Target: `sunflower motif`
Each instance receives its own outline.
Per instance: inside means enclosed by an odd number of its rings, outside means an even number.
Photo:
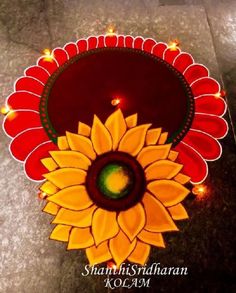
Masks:
[[[110,115],[104,124],[95,115],[92,127],[80,122],[78,128],[78,134],[67,132],[66,136],[58,137],[58,150],[50,152],[51,157],[46,158],[41,161],[49,172],[43,176],[47,179],[40,188],[41,192],[47,194],[47,202],[44,211],[55,216],[52,223],[56,225],[49,238],[69,243],[67,249],[86,249],[86,254],[91,265],[101,263],[113,259],[118,267],[125,260],[143,265],[147,260],[152,245],[159,247],[165,247],[162,232],[179,231],[174,221],[189,218],[181,202],[189,192],[183,185],[191,179],[180,172],[183,166],[175,162],[178,152],[171,150],[171,144],[165,144],[167,133],[162,133],[160,128],[150,129],[151,124],[137,125],[137,114],[124,118],[120,108]]]

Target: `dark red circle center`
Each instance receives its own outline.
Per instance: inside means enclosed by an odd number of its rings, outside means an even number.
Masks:
[[[117,97],[121,98],[121,102],[119,106],[123,112],[125,116],[138,113],[139,123],[152,123],[154,127],[161,127],[169,133],[169,140],[175,143],[188,130],[192,116],[193,99],[191,91],[183,76],[169,64],[161,59],[155,56],[137,49],[121,48],[101,48],[82,53],[71,59],[53,74],[49,83],[50,87],[46,92],[47,102],[46,113],[53,132],[59,135],[64,135],[66,131],[77,132],[78,120],[91,125],[95,113],[103,122],[116,108],[111,104],[111,100]]]

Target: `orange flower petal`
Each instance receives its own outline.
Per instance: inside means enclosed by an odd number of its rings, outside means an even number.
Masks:
[[[93,160],[96,158],[96,154],[94,151],[92,143],[89,138],[85,137],[85,136],[68,132],[66,132],[67,139],[71,150],[77,151],[82,153],[86,156]]]
[[[152,246],[163,247],[164,249],[165,245],[164,240],[162,234],[160,233],[155,233],[144,230],[143,229],[137,237],[142,241],[149,244],[154,245]]]
[[[91,138],[93,145],[94,148],[97,154],[99,155],[112,150],[112,139],[110,134],[108,130],[98,118],[95,114],[94,117],[93,124],[91,132]]]
[[[176,220],[188,219],[188,215],[185,209],[182,204],[180,204],[180,203],[176,205],[168,208],[169,211],[173,219]]]
[[[86,249],[86,254],[89,261],[90,265],[94,265],[110,260],[112,257],[109,250],[108,246],[108,242],[107,241],[100,244],[100,245],[96,247],[97,246],[93,246],[91,247]]]
[[[125,122],[126,120],[127,127],[130,128],[135,127],[137,124],[137,114],[133,114],[133,115],[126,117]]]
[[[155,195],[157,199],[161,201],[165,206],[171,206],[175,205],[180,202],[188,195],[190,191],[179,183],[172,180],[157,180],[150,183],[149,183],[147,187],[150,192]]]
[[[57,140],[57,144],[59,149],[62,150],[66,150],[70,149],[66,136],[60,136],[62,137],[58,137]]]
[[[160,136],[158,143],[158,144],[162,145],[163,143],[164,145],[168,137],[168,132],[163,132]]]
[[[86,172],[80,169],[72,168],[63,168],[46,174],[45,173],[44,177],[55,185],[61,189],[62,189],[69,186],[82,184],[83,183],[85,182]]]
[[[53,195],[48,198],[48,201],[53,202],[65,208],[67,208],[73,210],[80,210],[85,209],[92,205],[94,203],[93,202],[88,195],[85,186],[81,185],[75,185],[77,186],[73,186],[65,188]]]
[[[45,212],[52,215],[57,215],[58,212],[60,208],[60,206],[58,206],[58,205],[51,202],[48,202],[45,206],[43,210],[43,212]]]
[[[143,201],[144,207],[146,214],[146,224],[145,229],[151,232],[158,232],[173,231],[177,231],[178,229],[171,218],[169,214],[163,205],[153,196],[148,193],[145,193],[145,194],[142,201]]]
[[[80,249],[89,247],[93,245],[94,244],[94,240],[91,233],[90,228],[79,228],[76,227],[72,228],[70,235],[67,249],[69,250],[76,249]]]
[[[80,122],[79,121],[78,128],[78,134],[89,137],[91,132],[91,127],[84,123]]]
[[[62,208],[59,211],[52,223],[55,224],[62,224],[69,225],[82,228],[91,226],[93,213],[96,208],[97,208],[94,204],[93,206],[84,210],[80,211],[74,211]]]
[[[71,228],[72,228],[71,226],[61,225],[56,225],[56,226],[53,230],[49,238],[53,240],[56,240],[66,242],[68,241]]]
[[[120,141],[120,140],[125,133],[127,128],[126,123],[124,119],[123,115],[120,109],[119,109],[109,116],[105,123],[106,128],[108,129],[112,137],[113,143],[113,150],[116,150]]]
[[[166,159],[169,153],[171,146],[171,144],[166,144],[168,145],[149,146],[143,148],[139,154],[138,153],[137,159],[142,166],[144,168],[151,163],[152,163],[158,160],[165,159]]]
[[[51,158],[45,158],[41,160],[41,162],[49,171],[53,171],[57,169],[58,167],[58,166],[55,161]]]
[[[43,182],[43,186],[42,184],[40,188],[41,191],[46,193],[47,195],[51,195],[55,193],[59,190],[57,186],[56,186],[52,183],[48,181],[47,180],[44,184]]]
[[[150,250],[151,249],[150,245],[144,243],[139,241],[138,240],[135,248],[128,258],[129,261],[135,263],[139,263],[137,264],[144,265],[147,261],[149,256]]]
[[[171,161],[167,160],[160,160],[158,161],[157,161],[148,166],[145,171],[146,177],[147,180],[164,179],[170,179],[178,174],[181,169],[182,169],[183,165],[175,163]]]
[[[117,236],[109,240],[109,245],[110,251],[115,262],[118,267],[120,266],[120,264],[124,262],[134,249],[137,241],[136,238],[131,242],[129,240],[122,230],[120,230]]]
[[[145,225],[145,213],[143,208],[141,204],[139,203],[125,211],[121,211],[118,216],[118,222],[120,227],[123,231],[128,237],[130,241],[133,241],[137,234],[142,230]]]
[[[171,150],[170,151],[168,157],[169,160],[174,161],[177,159],[179,153],[175,151]]]
[[[154,128],[156,129],[151,129],[147,131],[146,140],[146,145],[155,145],[157,142],[160,136],[161,132],[161,128]]]
[[[180,173],[174,177],[174,180],[180,183],[181,184],[185,184],[189,182],[191,178],[188,176],[181,173]]]
[[[136,156],[142,148],[144,144],[147,131],[151,124],[144,124],[146,125],[142,125],[134,127],[128,130],[121,140],[119,145],[118,150],[121,151],[126,152],[134,156]]]
[[[51,151],[50,154],[52,157],[61,168],[69,167],[82,169],[86,171],[91,164],[91,161],[83,154],[79,152],[75,151]]]
[[[100,244],[100,243],[113,237],[118,234],[119,230],[119,227],[117,223],[116,216],[116,212],[112,212],[104,210],[100,208],[98,208],[95,212],[93,216],[92,225],[92,231],[95,241],[96,246]]]

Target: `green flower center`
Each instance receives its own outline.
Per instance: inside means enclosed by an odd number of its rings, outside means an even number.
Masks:
[[[100,191],[106,196],[114,199],[118,199],[123,197],[127,195],[131,190],[133,186],[134,176],[133,172],[125,165],[121,163],[111,163],[102,168],[98,176],[97,183],[97,185]]]

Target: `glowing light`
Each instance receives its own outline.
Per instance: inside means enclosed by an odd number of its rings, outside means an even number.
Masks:
[[[53,60],[53,56],[54,58],[52,51],[49,49],[44,49],[43,52],[44,60],[50,62],[54,61]]]
[[[120,104],[121,101],[120,98],[114,98],[114,100],[113,98],[111,102],[112,106],[116,106]]]
[[[221,98],[221,93],[219,92],[214,95],[216,99],[217,98]]]
[[[1,109],[1,113],[4,115],[8,114],[10,111],[11,110],[9,106],[7,104],[5,107],[4,105]]]
[[[225,90],[221,90],[221,91],[217,93],[214,95],[216,99],[217,98],[221,98],[226,96],[226,94]]]
[[[115,35],[116,34],[116,30],[114,26],[113,25],[109,25],[106,31],[106,35],[111,36]]]
[[[113,269],[115,272],[117,269],[117,267],[113,261],[109,261],[108,263],[107,261],[107,268]]]
[[[199,198],[201,198],[205,196],[207,192],[207,187],[203,184],[198,184],[200,185],[195,185],[192,190],[192,193],[198,197]]]
[[[38,194],[38,198],[43,200],[44,199],[48,196],[47,195],[45,192],[41,192],[41,190]]]
[[[180,44],[180,43],[177,39],[175,40],[174,40],[170,42],[169,41],[168,48],[172,51],[176,51],[178,48]]]

